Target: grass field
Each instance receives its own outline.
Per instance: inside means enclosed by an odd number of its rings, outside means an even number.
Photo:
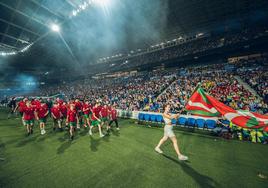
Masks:
[[[268,176],[268,149],[267,145],[255,144],[243,142],[222,140],[211,136],[188,132],[176,131],[182,151],[190,158],[189,162],[179,162],[176,157],[175,153],[170,142],[166,143],[163,147],[164,155],[156,154],[153,149],[164,132],[161,128],[147,128],[143,126],[139,126],[131,120],[120,120],[121,129],[119,133],[115,131],[109,136],[100,139],[96,133],[92,138],[83,130],[76,134],[74,142],[69,142],[67,132],[60,132],[54,133],[51,129],[51,121],[47,128],[48,135],[41,136],[36,125],[34,134],[30,137],[26,137],[24,127],[21,126],[19,119],[6,120],[6,113],[0,109],[0,159],[0,187],[23,187],[27,188],[36,187],[137,187],[215,187],[248,187],[252,188],[263,187],[268,187],[268,180],[257,177],[258,172]]]

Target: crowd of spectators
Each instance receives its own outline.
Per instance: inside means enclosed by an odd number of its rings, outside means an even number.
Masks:
[[[243,66],[238,69],[238,75],[256,91],[259,96],[263,98],[265,103],[267,104],[268,102],[268,66],[267,59],[265,59],[257,63],[250,63],[250,67],[246,62],[240,64]]]
[[[235,109],[241,109],[266,114],[268,111],[267,101],[265,101],[265,95],[267,98],[267,75],[262,64],[255,71],[251,71],[246,62],[236,64],[234,70],[226,70],[226,64],[215,64],[211,65],[180,68],[176,70],[163,70],[148,72],[142,72],[132,75],[116,78],[109,78],[81,80],[70,83],[66,83],[60,86],[45,88],[41,90],[40,95],[45,95],[50,96],[57,93],[60,93],[67,97],[77,97],[82,99],[87,98],[93,101],[98,100],[106,101],[110,103],[116,104],[118,108],[125,110],[139,110],[159,112],[162,110],[164,104],[168,102],[172,104],[172,110],[175,112],[182,111],[191,95],[198,84],[201,84],[206,91],[220,101]],[[257,97],[243,86],[234,76],[239,76],[250,84],[263,98]]]
[[[268,142],[268,133],[264,131],[255,129],[250,129],[242,128],[238,126],[232,124],[227,121],[222,120],[218,120],[218,122],[217,127],[212,130],[212,134],[226,139],[235,139],[243,141],[250,141],[254,143],[258,143],[267,144]]]
[[[140,73],[136,75],[117,78],[91,79],[90,80],[78,81],[70,83],[66,83],[60,86],[45,88],[40,91],[39,94],[45,94],[46,96],[50,96],[56,93],[60,93],[69,98],[79,98],[83,99],[86,98],[92,101],[98,100],[105,101],[110,102],[108,103],[116,104],[118,108],[126,110],[150,110],[147,105],[153,102],[162,91],[170,85],[177,77],[174,71],[155,71],[153,72],[148,72]]]
[[[246,41],[253,40],[257,39],[264,36],[268,36],[267,28],[244,30],[240,32],[235,32],[225,33],[221,35],[210,36],[206,36],[198,38],[170,47],[163,47],[163,49],[147,52],[149,53],[143,53],[133,56],[131,55],[124,58],[120,59],[120,61],[125,60],[136,64],[137,65],[141,65],[143,64],[159,62],[186,56],[189,55],[194,55],[198,53],[222,47],[227,47],[235,45]]]
[[[235,78],[236,72],[230,72],[225,70],[223,65],[212,65],[214,66],[195,68],[193,69],[182,76],[179,76],[177,82],[172,85],[167,89],[165,93],[158,97],[159,100],[165,102],[170,101],[173,105],[174,111],[182,109],[186,104],[189,98],[196,87],[198,83],[201,83],[202,87],[210,94],[216,98],[220,101],[231,107],[235,109],[239,109],[248,110],[255,112],[266,113],[268,112],[268,107],[264,100],[260,99],[252,94],[252,93],[243,87]],[[267,90],[267,84],[266,87]]]

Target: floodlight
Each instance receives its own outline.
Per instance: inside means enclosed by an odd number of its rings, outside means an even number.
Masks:
[[[60,27],[56,24],[52,24],[51,27],[52,31],[57,32],[61,31],[60,30]]]

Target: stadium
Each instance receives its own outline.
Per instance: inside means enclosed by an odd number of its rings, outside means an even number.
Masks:
[[[268,27],[268,0],[260,0],[136,0],[0,0],[0,188],[13,187],[27,188],[36,187],[134,187],[143,188],[190,187],[226,187],[265,188],[268,184]]]

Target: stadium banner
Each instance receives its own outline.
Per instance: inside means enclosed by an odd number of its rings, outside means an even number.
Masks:
[[[138,120],[138,117],[140,113],[154,115],[162,115],[162,113],[153,112],[141,111],[129,111],[125,110],[117,109],[118,117],[125,118],[134,119]],[[202,117],[194,115],[182,115],[184,114],[180,115],[180,117],[188,118],[201,119],[208,120],[212,120],[217,121],[218,118],[216,117]]]
[[[267,132],[268,128],[268,116],[252,112],[240,110],[235,110],[221,102],[209,95],[200,87],[198,87],[190,98],[186,106],[186,110],[191,113],[203,117],[224,117],[235,125],[242,128],[257,129],[262,129]]]

